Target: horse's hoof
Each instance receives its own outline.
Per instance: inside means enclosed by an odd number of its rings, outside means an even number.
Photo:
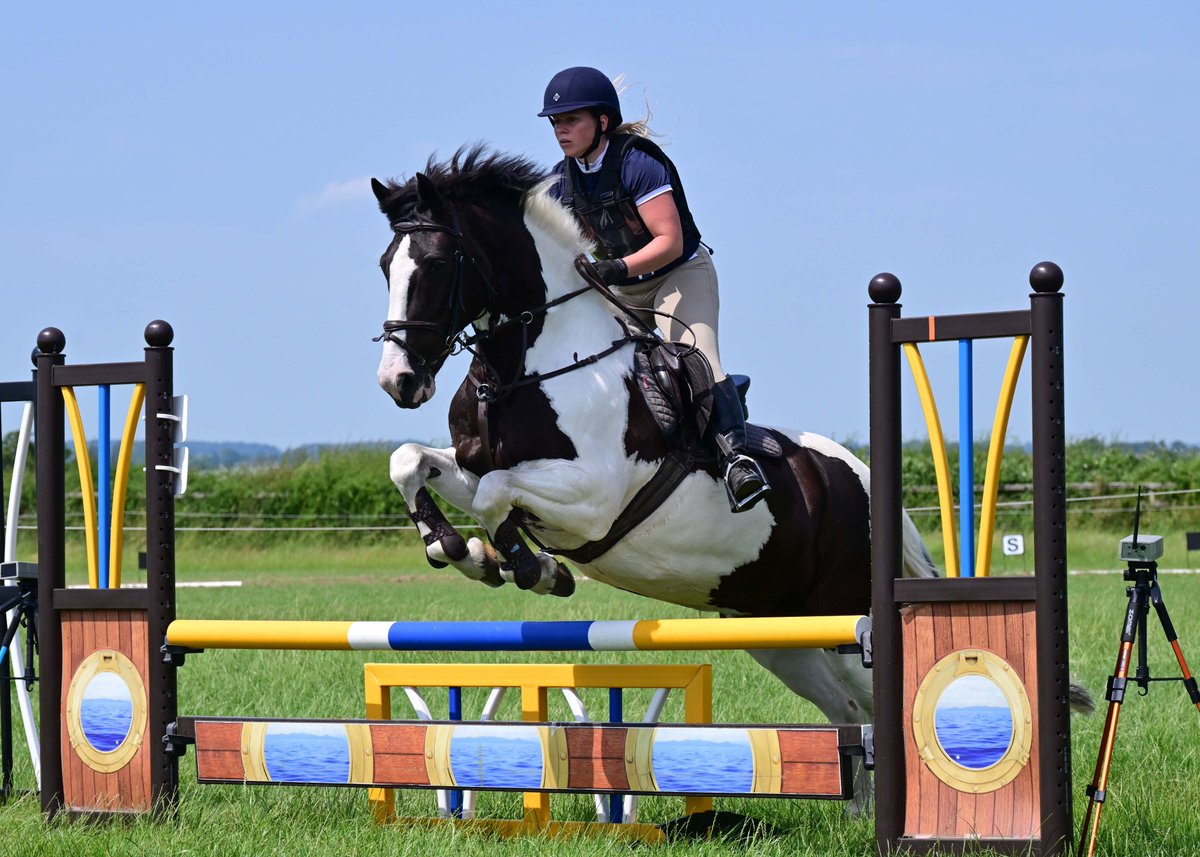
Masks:
[[[549,594],[560,597],[568,597],[574,594],[576,587],[576,583],[572,574],[563,564],[557,563],[557,572],[554,583]]]
[[[427,553],[426,556],[427,561],[430,566],[435,569],[442,569],[448,567],[448,563],[442,562],[435,559]]]

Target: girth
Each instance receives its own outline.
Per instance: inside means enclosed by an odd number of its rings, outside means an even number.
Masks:
[[[663,504],[693,469],[695,460],[690,450],[685,448],[676,448],[663,459],[654,475],[638,492],[616,519],[604,537],[570,549],[562,549],[541,544],[529,531],[528,526],[520,522],[527,535],[545,551],[567,558],[575,562],[586,564],[594,561],[604,554]]]

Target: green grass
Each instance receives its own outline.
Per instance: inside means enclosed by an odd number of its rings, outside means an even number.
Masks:
[[[508,586],[492,591],[449,570],[432,571],[413,547],[367,546],[351,549],[306,545],[248,550],[204,545],[198,541],[180,545],[179,579],[239,578],[242,589],[179,590],[179,616],[212,618],[441,619],[583,619],[684,617],[697,614],[585,581],[570,600],[540,598]],[[5,855],[194,854],[198,855],[393,854],[550,855],[568,857],[629,853],[631,846],[615,841],[557,842],[536,838],[500,841],[455,830],[376,826],[368,818],[365,793],[360,790],[197,786],[192,755],[183,759],[180,809],[177,820],[106,825],[45,824],[32,796],[0,806]],[[244,716],[359,717],[363,714],[361,664],[368,661],[419,662],[711,662],[714,666],[714,718],[724,722],[821,722],[819,714],[740,652],[682,653],[434,654],[216,651],[190,657],[180,674],[181,713]],[[1200,718],[1177,683],[1156,683],[1145,698],[1130,693],[1123,708],[1102,829],[1101,854],[1175,855],[1195,853],[1200,837]],[[847,819],[838,803],[719,799],[716,807],[761,817],[783,832],[755,843],[754,853],[766,855],[864,855],[873,853],[873,827],[869,818]],[[1083,575],[1070,578],[1072,673],[1099,698],[1115,661],[1127,598],[1118,575]],[[1161,586],[1186,652],[1200,668],[1200,576],[1164,574]],[[1082,791],[1091,778],[1105,712],[1073,718],[1074,790],[1077,824],[1086,803]],[[1072,567],[1116,568],[1116,534],[1071,533]],[[1153,675],[1174,676],[1179,670],[1152,616],[1150,628],[1150,664]],[[709,842],[655,847],[652,854],[743,855],[744,844]],[[681,815],[682,798],[643,798],[640,818],[659,823]],[[519,817],[519,795],[481,795],[480,813],[496,817]],[[589,820],[591,801],[578,795],[552,798],[556,819]],[[401,814],[428,816],[436,812],[432,793],[406,792],[397,805]],[[17,786],[33,787],[28,761],[18,753]],[[583,694],[590,709],[604,711],[603,690]],[[627,713],[644,706],[649,697],[631,695]],[[665,718],[681,719],[681,700],[675,700]],[[567,717],[565,704],[555,699],[551,717]],[[483,698],[467,694],[466,710],[477,709]],[[1183,557],[1169,546],[1168,559]]]

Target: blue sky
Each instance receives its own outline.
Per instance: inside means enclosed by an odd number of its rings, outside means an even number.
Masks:
[[[535,118],[547,78],[566,65],[587,64],[627,75],[626,114],[637,114],[648,100],[722,276],[722,357],[727,368],[754,376],[751,410],[757,420],[863,441],[867,434],[866,283],[884,269],[902,278],[908,314],[1001,310],[1025,307],[1029,267],[1050,258],[1065,269],[1068,434],[1200,443],[1194,355],[1200,300],[1192,281],[1200,220],[1197,164],[1200,13],[1192,3],[938,3],[640,4],[635,23],[590,4],[210,3],[18,5],[6,8],[0,35],[2,145],[0,163],[0,379],[24,378],[37,330],[52,324],[65,330],[72,362],[136,359],[146,321],[166,317],[176,328],[177,390],[190,394],[193,438],[277,444],[444,437],[449,395],[466,365],[447,365],[435,400],[418,411],[399,411],[376,385],[377,333],[387,308],[377,261],[390,236],[367,187],[370,176],[406,178],[437,153],[477,139],[551,163],[557,152],[546,121]],[[1007,344],[977,349],[975,426],[989,430]],[[957,434],[955,347],[926,351],[948,436]],[[1028,388],[1022,385],[1009,437],[1028,440]],[[905,437],[925,433],[915,395],[906,392]]]

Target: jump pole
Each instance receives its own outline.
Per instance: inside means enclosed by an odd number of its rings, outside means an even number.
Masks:
[[[177,619],[167,627],[166,645],[186,650],[238,649],[421,651],[624,651],[715,650],[773,648],[831,648],[860,645],[871,626],[867,616],[843,616],[615,621],[377,622],[197,620]]]

